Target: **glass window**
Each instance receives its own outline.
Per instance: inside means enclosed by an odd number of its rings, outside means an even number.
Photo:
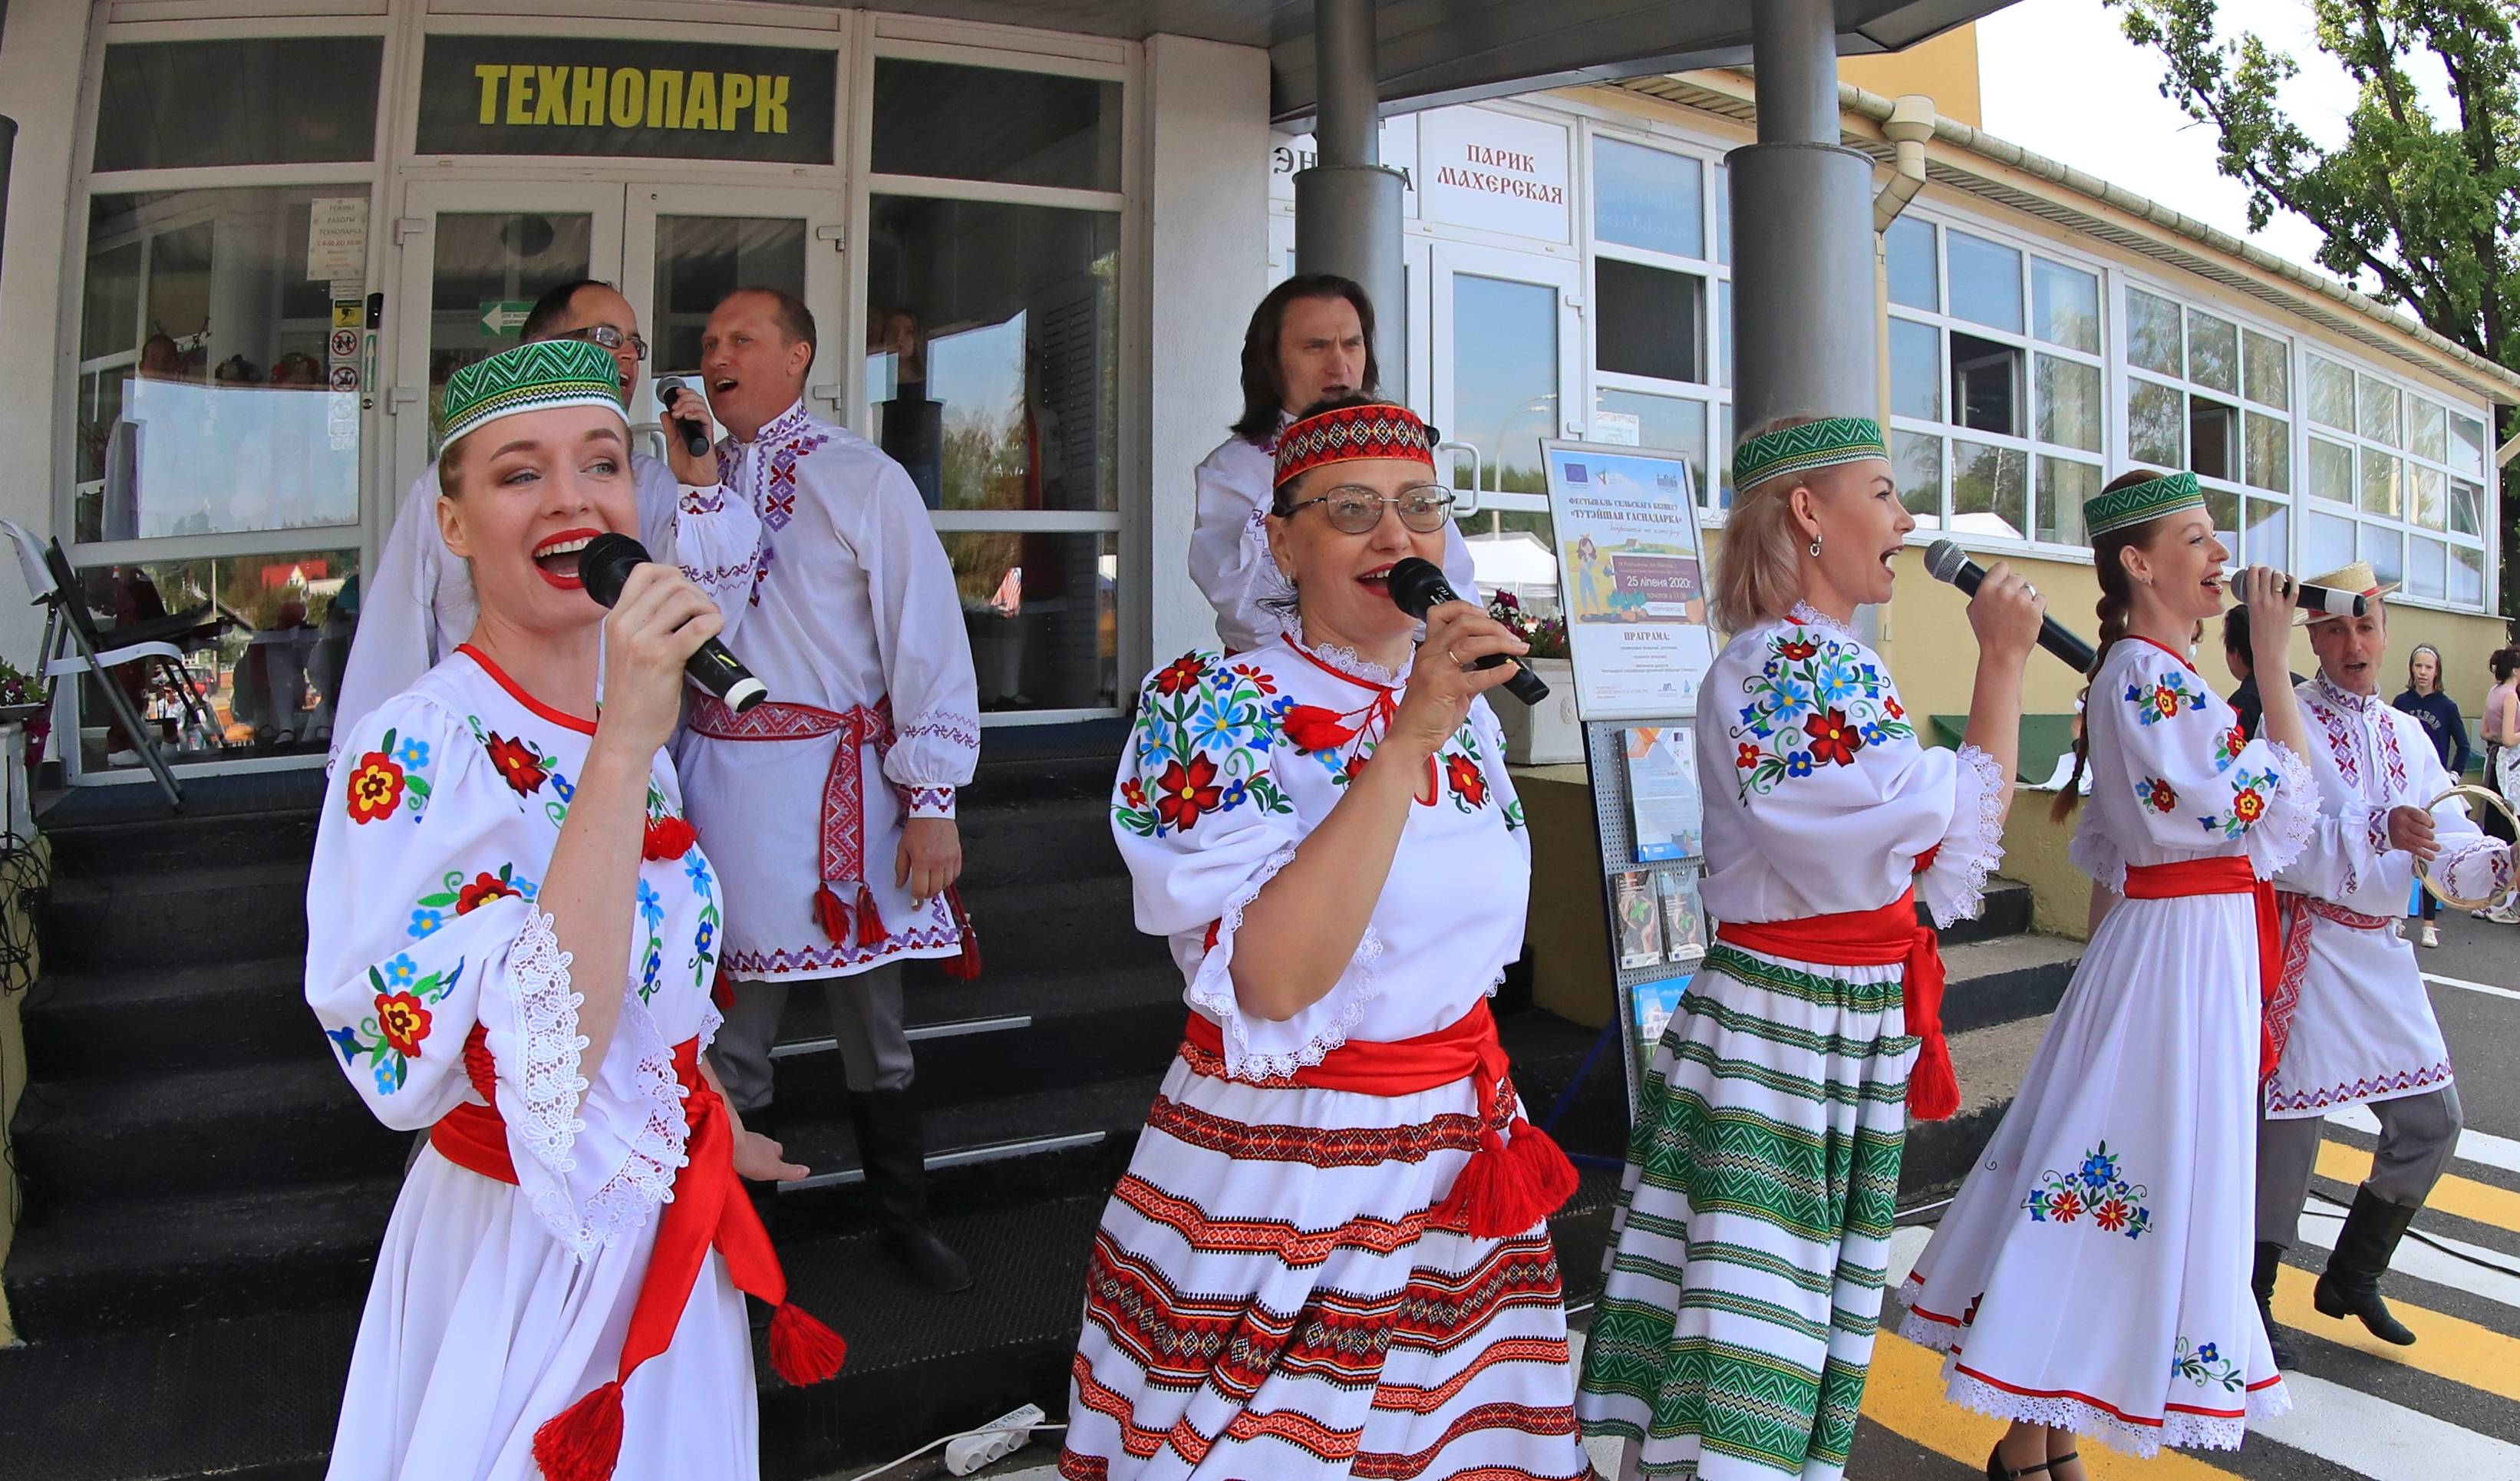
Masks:
[[[1596,259],[1595,278],[1598,303],[1596,364],[1601,371],[1689,382],[1706,381],[1703,341],[1705,284],[1703,277],[1602,256]]]
[[[1888,290],[1890,301],[1929,311],[1939,311],[1941,304],[1935,249],[1935,228],[1928,222],[1916,216],[1904,216],[1894,222],[1884,235],[1887,258]]]
[[[2291,489],[2289,458],[2290,448],[2289,425],[2285,421],[2251,410],[2246,415],[2245,480],[2256,487],[2281,493],[2289,493]]]
[[[2202,385],[2232,394],[2238,393],[2240,372],[2237,325],[2212,315],[2190,310],[2187,325],[2188,379]]]
[[[1949,232],[1950,272],[1953,315],[2015,334],[2024,331],[2021,280],[2022,254],[2015,249],[1958,231]]]
[[[931,509],[1111,511],[1118,502],[1119,218],[1113,212],[877,195],[872,198],[869,261],[870,386],[890,389],[874,404],[878,445],[905,465]],[[1088,590],[1068,571],[1068,600],[1082,602]]]
[[[1121,85],[1116,82],[1012,69],[893,58],[876,59],[871,164],[873,172],[1112,191],[1121,190]]]
[[[2418,397],[2409,397],[2408,402],[2410,434],[2408,448],[2417,456],[2446,463],[2449,457],[2446,410],[2437,403]]]
[[[94,170],[370,160],[374,157],[382,39],[376,36],[270,38],[118,44],[108,47],[98,109]]]
[[[1618,418],[1634,418],[1637,446],[1686,452],[1693,483],[1703,502],[1707,489],[1708,423],[1706,403],[1697,400],[1598,386],[1595,392],[1596,440],[1612,440],[1599,436],[1600,417],[1605,413]]]
[[[1546,485],[1539,459],[1539,439],[1555,435],[1558,417],[1557,293],[1547,285],[1459,273],[1453,275],[1454,416],[1459,425],[1445,429],[1450,438],[1476,446],[1497,489],[1545,495]]]
[[[1891,409],[1894,416],[1940,422],[1943,416],[1943,389],[1940,366],[1940,332],[1933,327],[1895,317],[1889,320],[1891,374]]]
[[[2025,538],[2028,528],[2028,454],[2020,449],[1955,439],[1952,448],[1953,516],[1950,527],[1957,532],[2015,539]]]
[[[2350,506],[2354,500],[2354,453],[2352,449],[2314,436],[2310,441],[2310,477],[2309,492],[2315,496]]]
[[[2313,571],[2332,570],[2343,566],[2356,560],[2356,526],[2353,520],[2313,510],[2306,515],[2302,561],[2304,568]]]
[[[2481,536],[2483,531],[2484,491],[2480,486],[2453,478],[2451,484],[2450,526],[2453,531],[2470,536]]]
[[[776,287],[802,297],[805,287],[805,222],[795,218],[660,216],[656,221],[656,244],[652,321],[645,330],[652,341],[653,366],[660,372],[698,368],[701,333],[716,303],[739,287]]]
[[[1720,328],[1719,384],[1729,386],[1733,385],[1734,325],[1732,281],[1724,278],[1717,283]]]
[[[2228,552],[2236,554],[2241,550],[2240,496],[2228,490],[2209,487],[2203,490],[2209,515],[2213,520],[2217,536]]]
[[[1703,167],[1698,158],[1604,136],[1596,136],[1594,143],[1594,211],[1596,239],[1691,258],[1704,256]]]
[[[2450,416],[2451,455],[2448,461],[2453,471],[2471,477],[2483,477],[2485,462],[2485,426],[2481,421],[2456,414]]]
[[[2393,517],[2403,517],[2403,510],[2399,480],[2400,464],[2398,459],[2379,449],[2364,447],[2361,453],[2360,506],[2363,513]]]
[[[435,450],[442,427],[440,413],[444,383],[457,370],[513,345],[521,320],[502,331],[484,324],[485,303],[530,304],[554,286],[590,276],[594,231],[592,215],[582,212],[440,212],[435,219],[429,322],[429,446]]]
[[[78,541],[240,533],[354,524],[359,520],[360,413],[358,392],[329,389],[327,366],[333,310],[327,283],[307,279],[308,223],[315,200],[354,196],[365,206],[366,187],[276,187],[93,196],[88,235],[91,257],[107,258],[109,275],[126,275],[104,292],[85,294],[79,412],[73,532]]]
[[[2309,359],[2310,399],[2309,410],[2312,421],[2345,431],[2353,431],[2356,426],[2355,382],[2353,373],[2340,364],[2313,355]]]
[[[2130,457],[2137,463],[2175,470],[2185,466],[2183,442],[2183,395],[2174,388],[2131,377],[2128,382],[2128,433]]]
[[[2072,460],[2043,456],[2038,459],[2038,539],[2068,544],[2085,544],[2083,508],[2085,501],[2097,496],[2103,485],[2100,466]]]
[[[2359,428],[2363,437],[2392,446],[2402,446],[2400,412],[2400,394],[2396,387],[2368,376],[2360,377]]]
[[[2447,476],[2438,470],[2410,463],[2408,467],[2409,496],[2411,506],[2408,516],[2411,521],[2437,529],[2447,529],[2448,516]]]
[[[2283,339],[2250,331],[2243,331],[2245,395],[2253,402],[2281,409],[2289,409],[2287,345]]]
[[[2358,525],[2357,556],[2370,564],[2381,583],[2403,583],[2405,574],[2402,533],[2393,526],[2367,521]]]
[[[1895,474],[1905,505],[1923,527],[1941,528],[1943,520],[1943,473],[1942,439],[1934,436],[1895,430],[1891,434]]]
[[[2484,600],[2484,552],[2476,547],[2452,546],[2451,552],[2449,601],[2465,605],[2481,605]]]
[[[1715,166],[1713,196],[1715,220],[1716,259],[1719,263],[1730,265],[1731,233],[1729,196],[1729,169],[1720,163]]]
[[[1114,706],[1116,702],[1118,536],[1109,532],[948,531],[940,534],[961,597],[980,707],[985,712]]]
[[[2175,302],[2130,287],[2127,292],[2128,309],[2128,358],[2131,365],[2171,376],[2182,375],[2184,367],[2180,306]]]
[[[1954,422],[1973,429],[2017,436],[2026,435],[2023,402],[2023,351],[2017,346],[1955,332],[1951,336]]]
[[[2446,596],[2448,580],[2448,548],[2443,542],[2419,537],[2409,537],[2405,587],[2410,596],[2439,600]]]
[[[2202,477],[2237,481],[2240,475],[2239,416],[2236,408],[2197,395],[2188,397],[2188,468]]]
[[[2042,441],[2095,452],[2102,450],[2102,379],[2099,367],[2046,354],[2037,356],[2038,397],[2037,437]]]
[[[2290,515],[2289,505],[2250,497],[2245,503],[2248,523],[2241,548],[2234,556],[2248,563],[2264,563],[2283,567],[2289,564],[2288,529]]]
[[[2098,280],[2095,275],[2035,256],[2031,259],[2036,336],[2048,341],[2095,354],[2101,350],[2098,306]]]

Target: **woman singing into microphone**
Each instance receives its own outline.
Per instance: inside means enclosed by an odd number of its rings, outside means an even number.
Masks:
[[[1904,1335],[1948,1353],[1943,1378],[1953,1402],[2013,1421],[1987,1464],[1990,1481],[2080,1481],[2075,1434],[2143,1457],[2165,1445],[2238,1449],[2247,1422],[2290,1408],[2250,1290],[2259,1080],[2269,1068],[2260,1010],[2275,962],[2272,878],[2311,840],[2319,811],[2292,689],[2263,686],[2263,735],[2251,740],[2180,651],[2192,623],[2224,608],[2226,553],[2193,475],[2129,472],[2084,506],[2100,586],[2100,640],[2074,776],[2092,791],[2070,857],[2094,882],[2094,927],[2089,948],[2006,1115],[1907,1282]],[[2294,601],[2288,577],[2255,566],[2241,576],[2257,673],[2283,674]],[[2060,820],[2079,800],[2071,784],[2056,803]]]
[[[2016,754],[2021,674],[2044,614],[2038,596],[2001,562],[1988,572],[1967,609],[1980,646],[1967,737],[1958,752],[1921,746],[1881,658],[1855,634],[1856,608],[1891,598],[1894,561],[1915,522],[1901,503],[1878,425],[1860,418],[1782,418],[1760,427],[1734,451],[1737,502],[1718,553],[1713,599],[1717,621],[1733,635],[1701,686],[1695,745],[1706,797],[1704,907],[1721,922],[1716,941],[1665,1029],[1641,1095],[1605,1282],[1587,1349],[1579,1412],[1588,1430],[1630,1440],[1622,1475],[1836,1478],[1850,1454],[1877,1320],[1908,1112],[1939,1120],[1958,1109],[1957,1086],[1938,1023],[1943,971],[1933,932],[1916,924],[1918,899],[1944,923],[1976,914],[2000,846]]]
[[[1295,589],[1288,633],[1232,659],[1194,651],[1149,677],[1115,786],[1113,831],[1133,876],[1138,926],[1168,938],[1187,983],[1189,1029],[1094,1243],[1061,1474],[1078,1478],[1590,1477],[1575,1428],[1559,1273],[1545,1219],[1574,1189],[1574,1171],[1551,1141],[1523,1120],[1485,997],[1522,946],[1530,859],[1498,726],[1480,696],[1517,671],[1465,665],[1525,646],[1466,602],[1434,607],[1424,628],[1392,601],[1386,577],[1403,558],[1441,561],[1452,496],[1434,482],[1428,431],[1405,407],[1351,399],[1318,406],[1280,434],[1268,533],[1273,558]]]

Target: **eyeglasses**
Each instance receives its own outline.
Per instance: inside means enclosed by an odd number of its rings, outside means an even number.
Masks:
[[[1346,534],[1366,534],[1380,523],[1385,506],[1395,507],[1405,527],[1419,534],[1440,531],[1450,519],[1455,499],[1451,493],[1434,484],[1418,485],[1386,497],[1363,485],[1337,485],[1325,494],[1290,505],[1281,517],[1291,518],[1296,513],[1313,505],[1326,505],[1326,516],[1334,529]]]
[[[635,361],[646,361],[650,346],[644,337],[635,333],[626,336],[610,326],[598,325],[582,329],[563,332],[554,337],[592,343],[609,352],[618,353],[627,344]]]

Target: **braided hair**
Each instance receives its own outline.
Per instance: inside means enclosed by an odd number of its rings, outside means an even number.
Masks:
[[[2087,681],[2102,668],[2114,644],[2126,635],[2131,619],[2133,580],[2122,558],[2127,550],[2146,548],[2162,527],[2162,519],[2155,518],[2103,534],[2092,543],[2095,570],[2101,594],[2095,606],[2100,636]],[[2089,698],[2091,691],[2088,681],[2077,703],[2084,709],[2084,722],[2077,730],[2073,749],[2076,761],[2067,783],[2050,808],[2051,822],[2065,822],[2079,804],[2081,788],[2089,763]],[[2103,494],[2164,477],[2165,473],[2137,468],[2106,484]]]

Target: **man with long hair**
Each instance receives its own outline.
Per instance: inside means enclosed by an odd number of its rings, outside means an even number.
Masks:
[[[1360,284],[1332,274],[1299,274],[1281,283],[1262,299],[1248,324],[1239,361],[1243,407],[1228,437],[1195,470],[1196,517],[1189,557],[1191,574],[1217,611],[1219,637],[1228,651],[1245,651],[1274,641],[1294,622],[1293,593],[1269,554],[1264,525],[1273,493],[1274,452],[1280,429],[1305,410],[1323,401],[1378,392],[1373,308]],[[1447,524],[1443,565],[1454,590],[1475,600],[1474,569],[1458,526]]]

